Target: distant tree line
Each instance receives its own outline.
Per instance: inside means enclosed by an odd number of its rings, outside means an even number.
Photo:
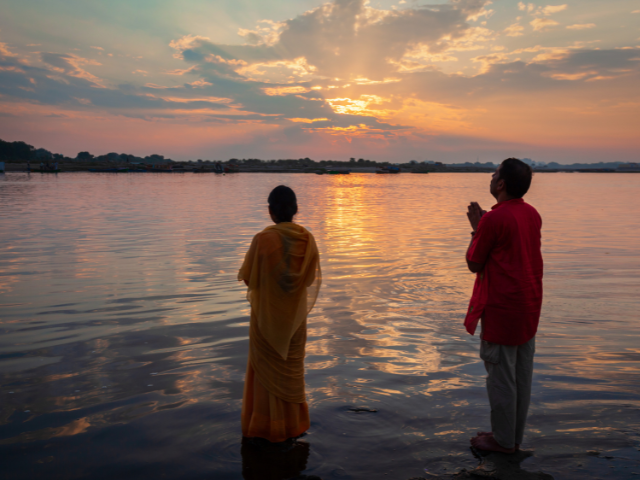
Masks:
[[[88,151],[79,152],[75,158],[67,157],[61,154],[51,152],[43,148],[37,148],[22,141],[8,142],[0,139],[0,161],[37,162],[46,161],[90,163],[130,164],[135,163],[153,164],[166,163],[210,163],[219,162],[224,163],[228,161],[216,160],[188,160],[184,162],[177,162],[158,154],[154,154],[142,157],[124,153],[119,154],[114,152],[103,155],[95,156]],[[440,162],[411,160],[407,162],[379,162],[367,159],[351,157],[348,161],[330,160],[314,160],[307,157],[296,159],[277,159],[265,160],[253,158],[244,159],[230,158],[227,163],[257,167],[270,165],[287,168],[307,168],[332,166],[351,167],[377,167],[392,164],[408,167],[417,167],[421,165],[427,168],[450,167],[480,167],[484,169],[498,167],[493,162],[467,162],[455,164],[444,164]],[[576,163],[569,165],[552,162],[548,164],[534,162],[529,158],[522,159],[539,170],[558,169],[583,168],[590,169],[615,168],[623,162],[603,162],[587,164],[580,164]]]
[[[41,162],[55,161],[62,162],[103,163],[144,163],[148,164],[165,163],[169,163],[174,162],[170,159],[166,159],[163,155],[154,154],[144,157],[140,157],[130,154],[123,153],[119,154],[114,152],[99,156],[95,156],[87,151],[79,152],[75,158],[67,157],[61,154],[51,152],[43,148],[37,149],[33,146],[21,141],[9,142],[0,139],[0,161]]]
[[[143,163],[147,164],[166,163],[200,163],[227,162],[222,160],[188,160],[184,162],[177,162],[158,154],[154,154],[144,157],[140,157],[130,154],[123,153],[119,154],[114,152],[99,156],[95,156],[87,151],[79,152],[75,158],[67,157],[61,154],[51,152],[43,148],[37,148],[22,141],[8,142],[0,139],[0,161],[30,161],[35,162],[48,161],[94,163]],[[328,160],[315,161],[307,157],[296,159],[278,159],[264,160],[252,158],[245,159],[231,158],[228,163],[250,166],[256,166],[273,165],[282,167],[293,168],[323,167],[331,165],[367,167],[373,167],[390,164],[390,162],[378,162],[368,159],[351,157],[348,161]],[[413,164],[418,163],[412,159]]]
[[[248,166],[264,166],[265,164],[289,168],[300,168],[333,166],[358,167],[374,167],[391,164],[388,162],[378,162],[371,160],[362,158],[358,159],[354,157],[347,161],[333,160],[314,160],[307,157],[296,159],[272,159],[268,160],[254,159],[241,159],[233,158],[229,159],[229,163]]]

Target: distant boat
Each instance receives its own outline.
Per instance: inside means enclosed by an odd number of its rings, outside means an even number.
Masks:
[[[99,168],[89,169],[89,172],[100,173],[126,173],[130,171],[130,169],[128,168],[120,168],[115,167],[111,168]]]
[[[226,164],[226,165],[219,162],[218,162],[214,164],[213,168],[213,172],[219,174],[234,173],[238,173],[239,171],[239,166],[235,164],[230,164],[232,163]]]
[[[397,174],[401,171],[400,167],[389,165],[390,166],[378,167],[376,170],[376,174]]]
[[[167,165],[150,165],[152,166],[147,166],[147,172],[160,173],[173,173],[173,169],[171,166]]]
[[[338,167],[336,168],[328,168],[326,173],[334,175],[339,175],[350,174],[351,170],[347,168],[342,167]]]

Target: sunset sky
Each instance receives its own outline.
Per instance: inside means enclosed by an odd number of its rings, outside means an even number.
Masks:
[[[640,161],[640,3],[636,0],[571,0],[555,3],[471,0],[434,1],[338,0],[326,3],[312,0],[19,0],[0,0],[0,139],[19,140],[73,157],[84,149],[97,155],[112,152],[142,155],[157,153],[175,159],[281,158],[346,159],[352,157],[403,162],[413,159],[452,162],[499,161],[511,155],[546,162]]]

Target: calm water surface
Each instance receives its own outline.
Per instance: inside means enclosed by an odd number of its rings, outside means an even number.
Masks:
[[[282,479],[302,473],[329,479],[399,479],[452,472],[477,465],[467,442],[476,430],[489,428],[489,409],[484,384],[485,371],[477,355],[478,339],[465,333],[462,323],[474,280],[463,260],[470,236],[465,211],[469,200],[490,208],[489,174],[372,175],[326,176],[295,174],[180,175],[75,173],[52,175],[9,173],[0,179],[0,456],[5,479],[147,478]],[[638,318],[640,214],[640,174],[537,174],[527,198],[542,213],[545,268],[545,298],[537,347],[532,403],[524,448],[534,452],[521,468],[546,471],[557,478],[636,478],[640,470],[640,329]],[[236,281],[237,272],[253,235],[269,224],[265,201],[270,190],[280,183],[295,188],[301,205],[297,221],[314,232],[321,252],[323,287],[309,321],[306,382],[312,425],[303,443],[288,451],[269,455],[241,445],[240,411],[247,352],[249,311],[244,286]],[[378,412],[353,413],[349,407],[370,407]]]

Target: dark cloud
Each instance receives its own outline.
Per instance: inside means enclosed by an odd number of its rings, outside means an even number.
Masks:
[[[53,71],[44,68],[29,66],[12,59],[0,59],[0,86],[0,94],[15,100],[25,100],[47,105],[65,105],[77,108],[99,107],[106,110],[163,109],[171,109],[194,110],[203,108],[225,110],[231,107],[225,103],[201,100],[184,103],[175,102],[159,97],[155,98],[144,94],[139,87],[125,84],[114,89],[99,86],[90,78],[70,74],[76,71],[69,65],[67,55],[45,54],[42,59],[57,69]]]
[[[409,97],[413,95],[423,100],[467,106],[485,102],[495,97],[518,94],[525,97],[544,93],[563,92],[574,97],[581,94],[595,96],[602,89],[600,82],[607,81],[621,89],[616,93],[613,89],[609,92],[612,97],[629,95],[640,76],[640,61],[636,60],[640,55],[640,49],[616,49],[614,50],[576,50],[568,52],[560,58],[554,58],[528,63],[521,61],[493,64],[483,73],[475,76],[453,75],[434,70],[404,74],[401,82],[382,85],[363,86],[358,88],[359,94],[376,93],[383,96],[400,95]]]

